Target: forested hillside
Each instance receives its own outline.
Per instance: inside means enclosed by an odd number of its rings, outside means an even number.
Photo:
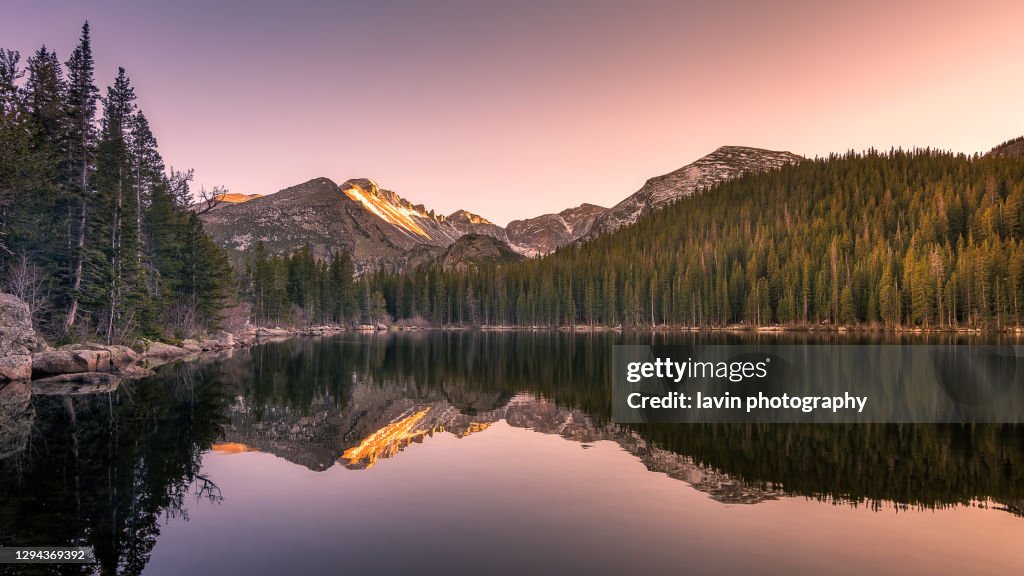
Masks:
[[[833,156],[739,178],[680,201],[616,232],[535,260],[468,271],[445,270],[437,266],[396,274],[377,274],[371,288],[383,294],[389,314],[399,318],[421,316],[437,324],[568,325],[576,324],[721,326],[739,323],[763,325],[865,325],[893,327],[980,327],[999,330],[1019,324],[1024,316],[1024,161],[1002,156],[971,157],[927,150]]]
[[[347,252],[337,251],[324,261],[315,258],[309,244],[289,256],[270,255],[262,242],[258,241],[244,270],[249,298],[253,304],[254,321],[258,324],[341,324],[357,322],[364,318],[375,323],[378,319],[383,320],[385,313],[381,295],[372,295],[367,291],[368,283],[355,281],[353,260]]]
[[[125,341],[138,336],[186,336],[216,321],[231,277],[225,256],[206,236],[196,215],[187,209],[193,201],[189,188],[191,172],[166,171],[145,114],[137,107],[134,89],[123,68],[102,97],[96,85],[89,27],[86,22],[77,46],[63,65],[55,52],[41,46],[23,65],[19,52],[0,49],[0,291],[11,292],[30,303],[37,326],[56,338]]]

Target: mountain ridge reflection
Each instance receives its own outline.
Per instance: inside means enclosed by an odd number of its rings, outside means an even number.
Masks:
[[[1020,515],[1024,512],[1024,427],[992,425],[619,425],[610,422],[609,351],[612,344],[634,342],[639,337],[605,334],[436,332],[416,335],[376,335],[297,339],[264,345],[232,355],[164,366],[155,376],[109,393],[68,397],[31,395],[30,387],[9,385],[0,388],[0,546],[81,545],[94,547],[101,573],[141,573],[168,517],[187,517],[190,499],[214,503],[230,498],[202,469],[206,453],[237,455],[259,449],[315,472],[343,466],[363,475],[379,472],[365,469],[388,458],[396,458],[439,433],[483,438],[495,422],[564,438],[583,447],[604,441],[614,442],[650,470],[678,479],[724,504],[757,504],[793,496],[834,503],[879,508],[936,508],[980,504]],[[707,335],[659,336],[671,343],[689,338],[716,339]]]
[[[624,337],[615,335],[455,332],[295,341],[253,350],[255,371],[246,375],[251,386],[242,404],[232,405],[224,436],[227,441],[264,442],[262,449],[314,470],[324,470],[339,462],[349,468],[362,468],[442,431],[464,435],[470,426],[506,420],[510,425],[561,436],[582,444],[610,439],[641,460],[647,468],[682,480],[726,503],[754,503],[791,494],[819,500],[878,506],[888,501],[900,506],[939,507],[995,499],[1016,515],[1024,508],[1024,427],[1009,425],[693,425],[656,424],[617,426],[610,423],[607,351]],[[373,436],[428,407],[429,411],[389,446],[386,433],[376,438],[380,445],[372,452]],[[304,400],[295,402],[293,374],[305,375]],[[346,460],[345,454],[366,442],[364,459]]]

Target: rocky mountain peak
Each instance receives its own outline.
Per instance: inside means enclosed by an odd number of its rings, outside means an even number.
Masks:
[[[231,204],[202,216],[207,230],[219,244],[240,254],[261,241],[270,253],[291,253],[308,243],[317,257],[326,258],[340,248],[350,252],[358,270],[407,268],[443,257],[447,249],[466,234],[480,234],[496,239],[495,243],[479,238],[466,240],[449,253],[449,266],[459,266],[481,255],[504,261],[511,259],[503,244],[518,254],[531,257],[546,254],[562,246],[615,229],[680,198],[748,172],[762,171],[802,160],[797,154],[738,146],[724,146],[684,167],[647,181],[642,189],[610,209],[587,203],[555,213],[511,222],[505,228],[466,210],[458,210],[446,216],[409,201],[393,191],[383,188],[370,178],[352,178],[339,185],[326,178],[317,178],[258,199]]]
[[[408,268],[434,259],[459,238],[468,233],[482,233],[506,241],[505,230],[479,216],[464,211],[454,214],[454,221],[438,215],[421,204],[415,205],[393,191],[381,187],[371,178],[348,179],[339,186],[329,179],[320,177],[250,202],[232,205],[202,215],[206,230],[217,243],[238,255],[253,248],[260,241],[271,254],[288,254],[308,244],[317,258],[329,258],[333,252],[343,249],[351,254],[358,271]]]
[[[455,223],[472,224],[493,224],[492,222],[479,215],[460,209],[447,216],[447,220]]]
[[[566,209],[556,214],[547,214],[524,220],[516,220],[509,223],[505,230],[511,243],[520,253],[530,256],[546,254],[556,249],[579,239],[586,234],[596,219],[609,209],[597,205],[584,203],[579,206]]]
[[[375,196],[379,195],[380,188],[374,180],[367,178],[354,178],[346,181],[339,187],[343,192],[349,189],[356,188],[365,194]]]
[[[714,166],[720,164],[728,164],[730,169],[757,170],[764,170],[769,168],[780,167],[786,164],[798,162],[804,158],[787,151],[774,151],[750,147],[726,145],[718,148],[711,153],[697,160],[690,166]]]
[[[740,146],[722,146],[711,153],[686,166],[669,173],[648,179],[640,190],[625,199],[597,218],[584,238],[591,238],[635,222],[644,215],[682,198],[747,173],[765,171],[801,161],[803,157],[787,151],[776,151]]]

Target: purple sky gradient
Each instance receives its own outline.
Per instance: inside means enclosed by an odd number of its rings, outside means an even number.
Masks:
[[[25,58],[44,42],[66,61],[84,19],[92,24],[98,81],[105,90],[120,65],[126,68],[168,163],[178,168],[195,167],[199,183],[226,185],[232,192],[264,194],[323,175],[339,182],[352,177],[370,177],[412,201],[446,213],[464,208],[501,223],[589,202],[610,206],[638,189],[646,178],[671,171],[722,145],[749,145],[815,156],[852,149],[929,146],[973,154],[1024,133],[1024,33],[1024,1],[680,2],[575,0],[295,2],[147,1],[133,2],[43,1],[7,2],[0,11],[0,47],[19,49]]]

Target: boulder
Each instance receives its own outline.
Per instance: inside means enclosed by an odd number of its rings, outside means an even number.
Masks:
[[[111,367],[117,370],[122,370],[136,363],[139,359],[139,354],[127,346],[113,345],[108,347],[110,354]]]
[[[12,295],[6,294],[0,294],[0,357],[15,355],[22,355],[44,351],[49,349],[45,342],[38,336],[32,326],[31,317],[28,305]]]
[[[273,328],[265,327],[260,327],[257,332],[257,336],[261,338],[278,338],[291,336],[292,332],[286,329],[277,327]]]
[[[149,357],[164,358],[170,358],[178,356],[184,356],[190,354],[187,350],[181,347],[171,345],[159,342],[148,341],[144,341],[145,350],[144,355]]]
[[[106,372],[110,370],[111,362],[111,354],[109,350],[56,350],[58,351],[40,352],[32,355],[32,373],[34,377],[42,377],[54,375],[94,372]]]
[[[337,334],[343,332],[344,328],[334,325],[319,325],[317,326],[313,326],[307,327],[298,331],[298,334],[313,336],[328,336]]]
[[[13,355],[0,357],[0,382],[12,381],[29,380],[32,375],[32,356],[27,355]]]
[[[232,334],[233,346],[246,347],[250,347],[256,343],[258,329],[254,326],[248,325],[242,330]]]
[[[196,340],[192,339],[187,339],[182,341],[181,346],[186,352],[191,353],[196,353],[204,351],[201,343]]]
[[[62,346],[59,350],[76,351],[80,351],[84,350],[91,351],[104,352],[109,355],[109,364],[111,369],[118,370],[125,368],[138,361],[140,355],[130,347],[118,345],[112,345],[92,344],[87,343],[83,344],[73,344]]]
[[[234,337],[230,332],[222,331],[217,333],[214,337],[221,346],[225,348],[232,348],[235,344]]]

